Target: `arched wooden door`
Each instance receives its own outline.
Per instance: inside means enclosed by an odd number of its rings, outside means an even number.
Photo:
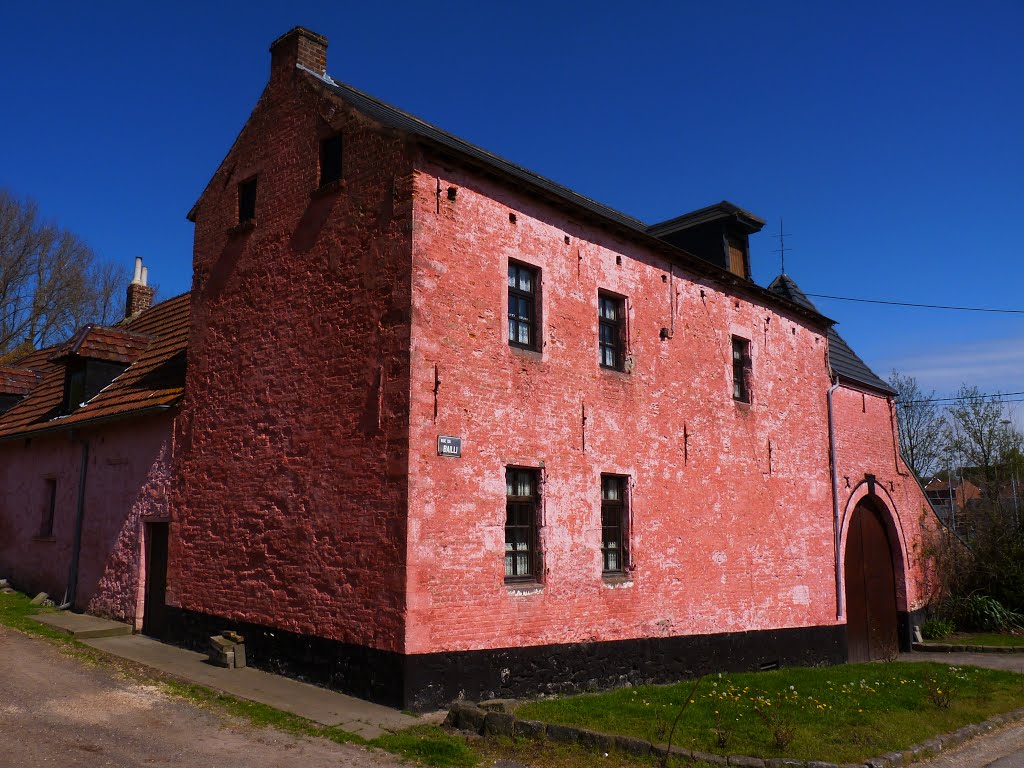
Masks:
[[[848,529],[844,570],[847,620],[849,661],[856,662],[890,658],[898,649],[896,593],[892,549],[884,520],[871,502],[863,500],[856,506]]]

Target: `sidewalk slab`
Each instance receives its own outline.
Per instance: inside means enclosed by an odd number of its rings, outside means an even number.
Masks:
[[[398,731],[418,724],[418,719],[394,709],[250,667],[238,669],[217,667],[209,663],[205,655],[160,642],[142,635],[127,635],[86,640],[86,644],[97,649],[144,665],[178,678],[206,686],[239,698],[265,704],[327,726],[343,726],[345,730],[372,738],[384,731]]]
[[[132,629],[129,624],[114,621],[85,614],[78,614],[67,611],[44,613],[32,616],[33,620],[64,632],[79,640],[83,640],[116,636],[131,635]]]

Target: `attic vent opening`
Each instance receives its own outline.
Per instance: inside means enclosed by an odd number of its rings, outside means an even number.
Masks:
[[[457,193],[458,191],[457,187],[451,186],[453,187],[448,187],[447,192],[447,197],[449,201],[455,201],[457,197]]]
[[[342,139],[340,134],[323,139],[320,143],[320,187],[324,187],[340,180],[342,175]]]
[[[240,224],[255,221],[256,213],[257,177],[250,178],[238,184],[238,220]]]
[[[509,222],[515,224],[517,220],[516,214],[514,213],[509,213]]]

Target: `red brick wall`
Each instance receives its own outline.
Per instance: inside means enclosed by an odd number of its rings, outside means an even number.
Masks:
[[[938,524],[918,484],[898,453],[895,420],[889,400],[881,396],[864,393],[845,386],[836,390],[833,397],[839,493],[839,505],[843,533],[843,551],[845,555],[845,533],[856,505],[869,491],[864,475],[873,474],[876,478],[876,495],[888,510],[892,518],[905,574],[903,580],[897,571],[897,606],[902,610],[916,610],[925,606],[931,597],[932,587],[925,556]]]
[[[318,94],[295,69],[278,68],[245,127],[196,207],[192,325],[181,437],[184,450],[177,469],[170,548],[169,603],[184,608],[388,650],[401,650],[403,638],[410,265],[409,165],[402,142]],[[319,139],[338,129],[343,133],[344,183],[332,194],[317,196]],[[237,222],[236,184],[258,173],[257,226],[250,232],[228,234]]]
[[[470,174],[422,162],[415,180],[410,467],[408,653],[835,624],[831,498],[828,464],[825,341],[821,331],[781,312],[727,295],[710,283],[669,265],[657,255]],[[506,464],[545,468],[542,541],[547,571],[542,591],[508,590],[503,580]],[[600,571],[600,473],[628,474],[632,479],[634,579],[623,585],[605,584]],[[518,352],[506,344],[506,267],[510,257],[542,269],[543,353]],[[631,374],[600,370],[597,360],[597,295],[600,288],[628,297]],[[753,405],[732,401],[731,334],[750,339],[753,357]],[[436,456],[438,434],[463,437],[461,460]],[[674,292],[674,338],[661,341],[658,331],[669,326]],[[434,420],[435,365],[440,381]],[[448,200],[447,187],[458,187],[456,201]],[[435,193],[441,185],[440,214]]]
[[[168,415],[121,421],[103,427],[83,430],[79,435],[90,444],[78,579],[76,607],[121,620],[141,623],[141,527],[144,519],[163,514],[171,444],[172,417]],[[47,591],[55,601],[61,600],[68,585],[79,494],[82,447],[66,433],[0,444],[0,573],[28,592]],[[36,538],[47,501],[46,477],[56,478],[57,492],[52,541]]]

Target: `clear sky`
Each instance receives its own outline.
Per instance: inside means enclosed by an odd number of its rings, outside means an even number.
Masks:
[[[299,23],[328,37],[328,72],[335,77],[575,190],[651,224],[726,198],[770,222],[751,242],[754,278],[764,286],[779,272],[778,220],[786,221],[786,270],[806,292],[927,303],[1024,309],[1024,260],[1018,229],[1024,221],[1024,6],[1019,0],[903,3],[671,2],[364,3],[362,2],[4,3],[0,9],[2,85],[0,89],[0,185],[37,199],[44,214],[81,235],[102,255],[130,266],[135,255],[144,256],[164,299],[190,287],[192,226],[184,217],[223,157],[267,82],[270,41]],[[884,378],[895,367],[918,376],[924,388],[951,394],[964,380],[988,391],[1024,391],[1024,316],[897,308],[814,299],[859,354]]]

